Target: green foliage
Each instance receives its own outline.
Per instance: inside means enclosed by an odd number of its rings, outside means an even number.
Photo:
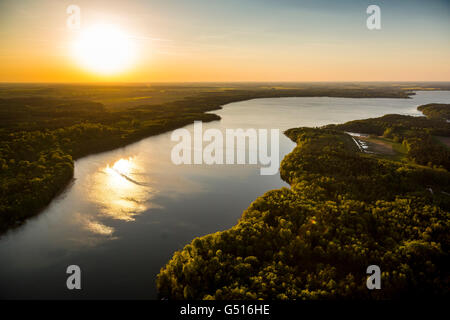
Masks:
[[[359,152],[349,135],[332,129],[290,129],[285,134],[298,143],[297,147],[283,159],[280,169],[281,176],[292,187],[270,191],[255,200],[243,214],[237,225],[228,230],[198,238],[175,254],[157,276],[157,285],[161,296],[176,299],[331,299],[342,298],[379,299],[442,295],[448,294],[450,277],[448,259],[450,222],[449,197],[443,193],[449,191],[450,174],[445,170],[406,164],[374,158]],[[366,267],[372,264],[379,265],[382,271],[382,290],[369,291],[366,287]]]

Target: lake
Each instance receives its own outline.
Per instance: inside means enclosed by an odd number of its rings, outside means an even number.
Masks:
[[[0,238],[0,298],[16,299],[82,298],[87,299],[157,299],[155,277],[176,250],[180,249],[197,237],[229,228],[236,224],[243,211],[259,196],[269,190],[288,185],[276,175],[262,176],[257,165],[176,165],[171,162],[171,151],[176,142],[171,141],[171,132],[147,138],[119,149],[85,157],[76,161],[74,180],[46,209],[20,227],[7,233]],[[222,120],[203,124],[203,129],[214,128],[221,130],[237,128],[276,129],[284,130],[301,126],[317,126],[379,116],[390,113],[421,115],[415,107],[428,103],[450,103],[450,91],[421,91],[410,99],[359,99],[318,97],[257,99],[229,104],[214,113],[221,116]],[[66,285],[66,268],[70,265],[80,265],[82,277],[82,290],[67,290]],[[280,133],[280,160],[295,147],[293,143]],[[184,127],[192,132],[193,124]]]

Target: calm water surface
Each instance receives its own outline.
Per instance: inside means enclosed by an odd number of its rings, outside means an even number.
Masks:
[[[160,269],[171,257],[174,251],[180,249],[195,237],[230,228],[254,199],[269,190],[287,185],[277,175],[261,176],[258,166],[228,165],[187,165],[175,166],[170,159],[171,148],[177,143],[170,141],[170,131],[112,151],[85,157],[75,162],[75,177],[73,183],[38,216],[27,221],[23,226],[4,235],[0,240],[0,298],[133,298],[156,299],[155,278]],[[420,92],[411,99],[291,98],[259,99],[233,103],[216,112],[223,120],[204,124],[203,129],[214,128],[222,130],[226,128],[277,128],[281,130],[301,126],[315,126],[380,116],[389,113],[418,115],[417,106],[426,103],[450,103],[450,91]],[[82,290],[66,290],[66,267],[73,264],[80,265],[82,272]],[[280,140],[280,161],[295,145],[282,134]],[[190,125],[186,129],[192,131],[194,126]]]

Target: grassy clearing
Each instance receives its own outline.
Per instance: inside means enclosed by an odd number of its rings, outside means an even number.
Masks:
[[[385,159],[404,162],[408,162],[407,155],[407,151],[406,147],[399,143],[387,138],[376,136],[369,136],[367,137],[358,137],[359,140],[365,141],[368,147],[367,151],[377,157],[383,158]]]

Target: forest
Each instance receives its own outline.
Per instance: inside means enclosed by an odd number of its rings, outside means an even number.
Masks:
[[[445,121],[450,120],[450,109],[447,104],[426,104],[428,105],[419,106],[418,109],[420,111],[426,116],[429,118],[434,119],[438,119],[443,120]]]
[[[450,224],[450,174],[448,170],[448,153],[427,153],[439,146],[430,143],[432,135],[450,135],[448,123],[442,119],[388,115],[380,118],[354,121],[341,125],[331,125],[320,128],[295,128],[284,133],[298,145],[283,160],[280,167],[280,175],[291,187],[270,191],[255,200],[243,213],[237,225],[227,230],[196,238],[182,249],[176,252],[157,277],[157,287],[162,298],[177,299],[272,299],[306,300],[315,299],[397,299],[442,297],[449,294],[450,282],[449,266]],[[392,161],[361,152],[345,131],[382,135],[403,141],[408,147],[408,161]],[[368,290],[366,286],[366,267],[374,264],[381,267],[381,290]]]
[[[395,84],[290,84],[197,84],[144,84],[134,85],[116,84],[94,85],[44,84],[0,84],[0,234],[12,227],[20,225],[29,217],[35,215],[51,201],[73,178],[74,160],[89,154],[113,149],[152,135],[168,131],[191,123],[195,120],[210,121],[221,119],[216,115],[205,113],[232,102],[257,98],[311,96],[408,98],[418,86],[424,90],[449,89],[447,84],[434,83],[422,84],[399,83]]]

